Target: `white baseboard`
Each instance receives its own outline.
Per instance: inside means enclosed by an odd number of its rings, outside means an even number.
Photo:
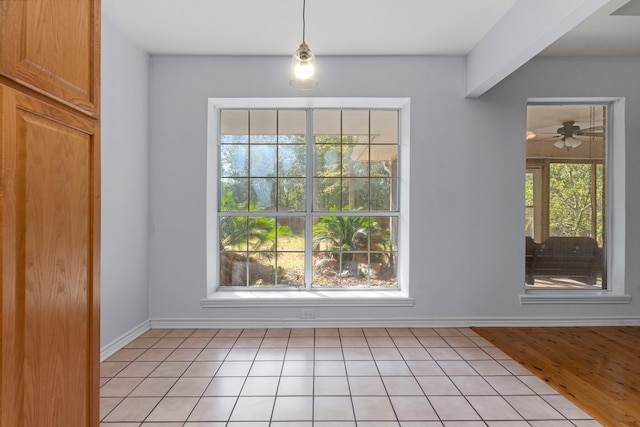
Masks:
[[[154,319],[149,321],[152,329],[173,328],[294,328],[332,328],[339,327],[344,328],[363,327],[422,327],[433,328],[487,326],[506,327],[525,326],[529,327],[542,326],[640,326],[640,317],[607,317],[603,318],[581,317],[563,317],[555,318],[545,317],[543,318],[441,318],[419,319],[412,318],[394,319],[257,319]]]
[[[364,328],[396,327],[457,328],[478,326],[479,327],[503,327],[602,326],[640,326],[640,316],[638,317],[608,317],[594,318],[590,317],[498,318],[436,318],[366,319],[201,319],[169,318],[149,320],[132,329],[101,349],[100,360],[102,362],[145,332],[151,329],[166,329],[213,328],[217,329],[232,328]]]
[[[102,362],[121,349],[138,337],[147,331],[151,329],[151,322],[147,320],[119,337],[101,349],[100,354],[100,362]]]

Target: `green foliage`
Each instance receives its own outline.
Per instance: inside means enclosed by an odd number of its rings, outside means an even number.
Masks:
[[[345,216],[323,216],[313,227],[313,241],[314,249],[331,251],[337,259],[341,253],[357,251],[387,251],[391,249],[389,228],[382,227],[377,218],[364,216]],[[343,260],[351,260],[353,254],[344,254]],[[329,211],[338,212],[337,207],[333,206]],[[347,205],[345,210],[350,210]]]
[[[529,172],[526,173],[525,188],[525,206],[533,206],[534,202],[533,193],[534,189],[533,178],[533,173]]]
[[[391,172],[391,160],[379,161],[369,161],[369,154],[370,146],[366,144],[359,144],[363,141],[358,136],[347,136],[317,135],[314,146],[314,160],[315,164],[314,173],[314,196],[321,210],[330,206],[345,207],[341,210],[348,210],[347,205],[365,210],[379,210],[386,211],[390,209],[392,187],[396,185]],[[363,158],[353,159],[357,149]]]
[[[269,217],[224,216],[220,218],[220,249],[231,248],[247,248],[250,256],[271,258],[276,248],[277,238],[293,235],[289,226],[278,226],[275,218]],[[221,199],[223,204],[223,210],[233,210],[237,203],[230,192],[226,192]],[[254,207],[250,206],[249,210],[258,210]]]
[[[602,200],[603,187],[601,178],[592,183],[592,164],[588,163],[583,164],[553,163],[550,166],[550,191],[549,204],[550,234],[558,236],[583,236],[600,237],[602,226],[602,214],[597,214],[593,219],[593,205],[598,199]],[[592,185],[595,186],[595,192],[596,200],[593,200]],[[603,169],[599,168],[600,174]]]
[[[525,229],[526,235],[533,236],[534,219],[533,214],[534,199],[533,196],[534,187],[533,178],[533,173],[527,171],[526,175],[525,186]]]

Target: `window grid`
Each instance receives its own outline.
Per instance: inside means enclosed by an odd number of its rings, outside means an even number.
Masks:
[[[365,273],[367,287],[371,285],[373,266],[372,261],[373,257],[393,259],[393,265],[397,266],[397,242],[390,244],[386,252],[372,248],[372,240],[373,224],[377,217],[387,217],[389,226],[397,234],[399,212],[397,206],[398,179],[396,175],[386,176],[396,192],[395,206],[390,206],[389,210],[380,211],[372,210],[371,199],[373,173],[371,157],[372,146],[371,123],[371,111],[367,112],[368,116],[366,144],[348,144],[349,135],[343,133],[342,111],[340,111],[340,126],[339,145],[340,151],[339,176],[340,188],[343,189],[346,181],[355,178],[350,175],[345,175],[345,146],[363,145],[367,158],[366,175],[356,177],[367,181],[367,202],[364,210],[344,210],[347,205],[344,201],[345,193],[339,191],[340,205],[336,210],[314,209],[314,204],[316,199],[314,179],[322,178],[321,173],[316,173],[315,166],[316,158],[314,150],[317,144],[314,132],[313,109],[306,109],[305,156],[305,178],[306,189],[313,189],[309,198],[309,190],[305,192],[305,212],[295,212],[282,210],[280,204],[280,179],[290,178],[281,176],[280,153],[284,145],[280,140],[279,114],[280,110],[276,110],[276,127],[275,142],[264,143],[251,137],[251,112],[256,110],[248,110],[248,120],[246,180],[246,209],[225,209],[222,202],[223,187],[219,183],[218,217],[220,223],[227,218],[243,217],[246,221],[245,240],[247,262],[245,268],[246,281],[242,286],[248,287],[253,286],[250,282],[252,264],[251,257],[251,239],[249,230],[251,222],[267,218],[279,225],[281,219],[292,218],[304,218],[304,281],[293,286],[304,286],[307,290],[312,287],[314,254],[324,251],[314,251],[313,234],[313,224],[326,217],[347,220],[365,219],[366,229],[366,250],[344,251],[342,240],[338,252],[339,272],[343,273],[343,263],[345,256],[364,256],[365,260],[364,264],[369,273]],[[252,203],[252,179],[270,179],[274,182],[275,202],[272,202],[271,210],[262,210]],[[275,145],[274,175],[253,175],[254,146]],[[277,287],[284,284],[280,281],[279,266],[279,254],[296,253],[300,252],[280,249],[280,232],[276,230],[272,250],[255,250],[256,254],[268,254],[273,256],[274,278],[272,286]],[[223,168],[221,151],[224,144],[222,133],[219,137],[219,160],[218,164],[221,182],[227,177],[222,173]],[[399,134],[398,122],[395,123],[396,143],[380,145],[396,145],[396,162],[398,162],[399,152],[398,142]],[[339,274],[336,288],[343,288],[343,277]],[[224,249],[221,242],[219,254],[223,254],[235,252]],[[224,261],[220,259],[221,271],[224,267]],[[221,282],[222,287],[229,284]],[[400,111],[393,110],[398,116]],[[393,287],[397,287],[396,281]]]

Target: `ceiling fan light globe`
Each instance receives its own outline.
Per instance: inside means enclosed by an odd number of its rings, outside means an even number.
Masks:
[[[576,148],[582,144],[582,141],[579,140],[573,137],[567,137],[564,142],[567,146],[572,148]]]

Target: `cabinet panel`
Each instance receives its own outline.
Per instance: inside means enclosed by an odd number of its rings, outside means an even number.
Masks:
[[[0,130],[2,183],[0,194],[2,200],[1,225],[2,299],[2,332],[1,400],[2,426],[94,426],[98,418],[99,344],[98,340],[99,170],[98,158],[99,148],[95,122],[55,108],[13,90],[0,87],[2,101],[2,119]]]
[[[20,1],[0,0],[0,74],[33,89],[44,93],[94,116],[98,116],[99,102],[98,82],[99,78],[99,18],[100,14],[98,1],[90,0],[38,0]]]

